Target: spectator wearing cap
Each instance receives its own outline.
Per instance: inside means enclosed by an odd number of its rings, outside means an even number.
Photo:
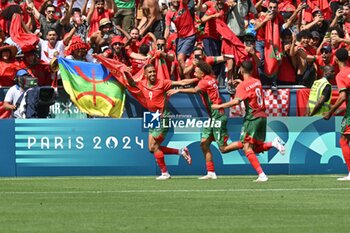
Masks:
[[[5,96],[4,101],[4,108],[8,110],[12,110],[12,117],[15,118],[19,117],[20,115],[18,110],[19,102],[20,97],[24,94],[25,90],[25,76],[30,76],[26,69],[20,69],[15,73],[15,77],[16,83],[11,87],[10,87]]]
[[[320,36],[318,32],[316,31],[312,31],[311,34],[311,38],[309,44],[313,51],[314,49],[315,53],[316,55],[316,52],[320,44]]]
[[[61,37],[62,33],[63,26],[65,26],[69,21],[71,12],[73,5],[76,0],[72,0],[71,4],[66,8],[66,12],[65,16],[58,20],[54,18],[56,10],[56,7],[53,5],[47,5],[45,8],[45,16],[40,13],[36,8],[33,2],[29,2],[29,0],[26,0],[27,6],[32,9],[33,14],[35,18],[39,21],[40,25],[41,38],[46,38],[46,36],[49,30],[53,29],[57,32],[59,37]]]
[[[91,5],[91,7],[87,15],[87,21],[90,26],[90,28],[88,34],[88,38],[92,37],[92,35],[102,29],[100,27],[105,25],[101,25],[101,20],[104,19],[112,19],[116,9],[114,2],[111,0],[106,0],[107,5],[106,5],[104,0],[92,0]]]
[[[90,38],[90,44],[92,48],[95,53],[102,53],[110,44],[113,37],[117,35],[121,35],[121,33],[121,32],[128,37],[129,39],[130,35],[120,28],[121,31],[120,33],[120,31],[115,28],[112,22],[109,18],[102,18],[99,23],[99,30],[92,34]]]
[[[12,86],[14,83],[14,77],[16,73],[16,71],[20,69],[19,64],[15,59],[17,53],[17,49],[16,46],[10,45],[5,45],[7,44],[0,46],[0,87],[3,86]]]
[[[329,44],[325,44],[320,50],[320,54],[316,55],[316,57],[312,55],[313,56],[307,55],[305,58],[306,61],[311,62],[315,61],[315,63],[317,71],[317,77],[315,78],[319,79],[323,77],[324,69],[325,66],[333,66],[336,74],[339,72],[339,68],[336,62],[335,61],[335,57],[331,47]],[[329,80],[332,85],[335,85],[335,79],[330,79],[332,80]]]
[[[322,41],[327,31],[330,26],[330,22],[329,20],[325,20],[322,11],[317,7],[313,9],[312,13],[313,21],[303,26],[302,29],[303,30],[317,31],[319,33],[320,39]]]

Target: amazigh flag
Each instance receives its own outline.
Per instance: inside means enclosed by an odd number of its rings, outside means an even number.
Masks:
[[[279,62],[282,58],[282,47],[280,37],[279,25],[277,16],[274,19],[267,22],[266,24],[265,45],[265,52],[264,50],[265,59],[264,72],[266,76],[270,77],[274,75],[278,72]]]
[[[124,88],[106,68],[99,64],[70,60],[62,58],[58,58],[59,67],[65,91],[69,94],[71,100],[81,111],[94,116],[107,116],[115,118],[120,118],[123,113],[125,98]]]
[[[241,66],[240,65],[243,61],[247,59],[248,55],[248,53],[246,52],[244,44],[238,38],[227,25],[225,22],[219,19],[215,19],[216,24],[216,28],[222,37],[222,54],[225,55],[233,55],[237,66]]]
[[[144,107],[147,108],[147,101],[144,97],[143,93],[142,92],[139,88],[131,86],[127,80],[127,76],[135,82],[140,82],[144,76],[144,70],[143,68],[137,73],[133,76],[128,72],[126,70],[127,66],[124,64],[115,60],[107,58],[102,55],[95,55],[94,57],[105,67],[111,72],[124,87],[126,87],[129,93]]]

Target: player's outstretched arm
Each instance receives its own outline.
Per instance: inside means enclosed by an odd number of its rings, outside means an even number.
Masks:
[[[215,110],[218,109],[231,107],[235,105],[237,105],[241,102],[240,101],[239,99],[234,99],[230,101],[225,103],[219,104],[214,104],[210,107]]]
[[[338,99],[337,99],[335,104],[331,107],[330,111],[324,113],[323,116],[324,114],[323,118],[327,120],[329,120],[335,111],[341,106],[344,101],[346,101],[346,94],[345,90],[339,93]]]
[[[178,81],[174,81],[172,82],[172,86],[183,86],[191,84],[198,81],[198,78],[194,78],[190,79],[185,79]]]
[[[168,91],[167,90],[167,95],[170,96],[175,94],[180,93],[195,94],[200,92],[200,90],[197,86],[193,88],[176,89],[172,89]]]

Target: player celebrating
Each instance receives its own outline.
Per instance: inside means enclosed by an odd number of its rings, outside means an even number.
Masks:
[[[258,152],[266,151],[274,147],[283,155],[285,152],[284,143],[278,136],[271,142],[264,143],[266,135],[266,117],[264,99],[261,82],[257,79],[251,76],[254,68],[252,61],[244,61],[241,66],[240,71],[244,81],[239,80],[239,83],[236,89],[236,94],[234,99],[226,103],[212,105],[212,109],[218,109],[225,108],[240,104],[241,101],[244,101],[246,108],[246,114],[244,118],[241,135],[241,141],[237,142],[236,149],[243,149],[247,158],[259,176],[255,181],[258,182],[264,182],[268,180],[268,178],[264,172],[256,156],[255,152],[260,153]]]
[[[216,123],[212,128],[211,126],[204,128],[201,137],[201,147],[206,161],[207,175],[199,178],[200,179],[217,179],[212,158],[212,153],[210,149],[210,144],[215,140],[219,146],[219,150],[223,153],[227,153],[234,150],[241,149],[243,146],[241,142],[234,142],[228,145],[227,144],[228,137],[227,126],[227,117],[223,109],[219,107],[214,109],[213,107],[216,103],[217,106],[222,103],[219,93],[218,88],[218,84],[217,80],[214,75],[210,65],[205,62],[200,60],[196,66],[194,76],[200,80],[196,87],[187,89],[180,89],[167,91],[169,95],[181,92],[182,93],[189,93],[193,94],[197,93],[201,94],[202,99],[207,109],[209,117],[211,117],[211,121],[220,122],[220,127],[215,127]]]
[[[339,48],[335,53],[336,57],[336,63],[338,64],[340,71],[336,76],[336,81],[339,92],[339,96],[335,103],[328,112],[324,113],[324,119],[328,120],[337,109],[341,106],[344,101],[346,101],[346,112],[341,125],[341,137],[339,141],[340,146],[342,150],[343,156],[349,172],[347,176],[337,179],[340,181],[350,181],[350,149],[349,145],[350,135],[350,106],[349,102],[350,94],[349,96],[350,86],[350,68],[348,64],[349,55],[347,50],[343,48]]]
[[[155,68],[153,64],[149,64],[144,67],[144,72],[145,78],[139,82],[134,82],[131,78],[127,76],[129,83],[132,86],[126,88],[137,88],[139,91],[139,98],[145,99],[145,107],[151,112],[156,112],[153,114],[158,114],[161,118],[161,124],[160,128],[150,129],[149,133],[148,142],[149,151],[154,154],[157,163],[162,173],[163,174],[155,179],[160,180],[166,180],[171,178],[166,166],[164,158],[164,154],[177,154],[182,155],[187,162],[191,164],[192,160],[187,147],[180,149],[180,150],[163,146],[161,144],[165,138],[168,130],[163,124],[170,125],[168,124],[170,112],[166,108],[167,97],[166,92],[173,86],[182,86],[190,84],[197,79],[190,79],[178,81],[173,81],[165,79],[157,78]]]

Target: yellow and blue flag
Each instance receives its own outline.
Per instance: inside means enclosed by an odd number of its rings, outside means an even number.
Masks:
[[[91,63],[60,58],[58,58],[59,67],[65,91],[69,94],[71,100],[81,111],[94,116],[102,116],[107,117],[120,118],[123,113],[125,98],[124,88],[116,79],[105,67],[100,64]]]

